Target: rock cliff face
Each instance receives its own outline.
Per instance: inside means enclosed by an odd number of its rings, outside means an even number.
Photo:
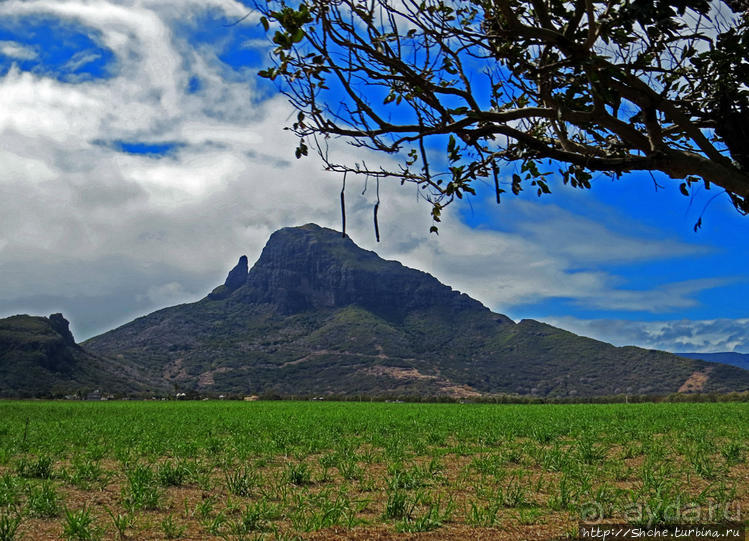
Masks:
[[[255,265],[250,270],[243,255],[222,284],[201,301],[162,309],[88,341],[83,345],[98,355],[124,363],[143,380],[166,387],[217,393],[342,394],[390,394],[471,396],[499,393],[512,393],[541,396],[576,397],[617,394],[661,394],[676,392],[699,373],[703,391],[749,390],[749,372],[731,366],[707,371],[705,362],[680,358],[667,353],[633,348],[618,348],[527,319],[516,324],[504,315],[494,313],[477,301],[440,283],[431,275],[379,257],[332,230],[309,224],[273,232]]]
[[[90,354],[77,345],[69,328],[69,322],[58,312],[48,318],[24,315],[14,316],[0,320],[0,397],[44,397],[85,392],[98,388],[105,392],[118,393],[129,393],[141,389],[140,385],[124,374],[126,367],[101,359]]]
[[[62,338],[64,343],[71,346],[76,346],[75,340],[69,328],[69,321],[65,319],[61,313],[54,313],[49,316],[49,321],[50,327],[58,333]]]
[[[247,303],[270,304],[286,315],[310,310],[356,305],[388,319],[403,319],[410,311],[436,306],[450,310],[472,310],[490,312],[481,303],[442,284],[429,274],[405,267],[398,262],[383,260],[373,252],[360,249],[348,237],[344,238],[337,232],[312,224],[299,227],[281,229],[271,235],[259,259],[249,272],[244,287],[236,292],[237,300]]]
[[[224,284],[229,290],[233,291],[245,284],[247,280],[248,270],[248,260],[246,255],[242,255],[237,264],[229,273]]]
[[[246,255],[242,255],[239,260],[236,266],[232,268],[227,277],[224,284],[217,287],[210,293],[208,298],[216,300],[223,299],[230,295],[237,289],[246,284],[248,272],[248,260]]]

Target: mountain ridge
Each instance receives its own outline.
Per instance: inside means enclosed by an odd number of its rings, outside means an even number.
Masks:
[[[100,388],[116,394],[129,394],[146,390],[135,380],[121,373],[127,373],[127,367],[91,354],[77,344],[69,328],[69,322],[58,312],[47,317],[18,315],[0,319],[0,397],[35,397],[62,396],[68,394],[82,394]]]
[[[733,352],[719,352],[705,353],[689,352],[685,353],[674,353],[679,356],[710,362],[733,365],[745,369],[749,369],[749,354]]]
[[[85,342],[84,346],[98,355],[126,363],[150,381],[163,381],[165,385],[204,392],[303,394],[375,394],[384,392],[459,396],[507,393],[554,397],[595,396],[618,394],[665,394],[680,391],[724,392],[749,389],[749,372],[731,367],[714,368],[705,375],[709,363],[681,358],[668,353],[634,348],[618,348],[529,319],[516,323],[504,315],[492,312],[478,301],[443,284],[429,274],[379,257],[376,253],[359,248],[350,238],[312,223],[274,231],[252,268],[243,255],[222,284],[198,302],[162,309]],[[685,389],[686,381],[698,382]]]

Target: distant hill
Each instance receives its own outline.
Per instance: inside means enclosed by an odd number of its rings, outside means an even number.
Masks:
[[[123,366],[90,354],[77,345],[69,329],[69,322],[60,314],[52,314],[49,318],[21,315],[0,319],[0,397],[45,397],[79,393],[84,394],[98,389],[103,393],[127,394],[144,390],[130,372]]]
[[[259,259],[250,270],[244,255],[225,281],[201,301],[162,309],[83,343],[91,352],[125,365],[145,380],[184,390],[250,394],[266,392],[285,394],[376,394],[395,393],[465,397],[501,393],[558,397],[598,396],[622,393],[651,394],[694,391],[719,392],[749,389],[749,372],[738,368],[682,358],[669,353],[629,347],[619,348],[531,320],[515,323],[504,315],[494,313],[477,301],[440,283],[432,276],[360,248],[336,231],[309,224],[300,227],[284,228],[272,234]]]
[[[702,360],[715,363],[721,363],[735,366],[749,370],[749,354],[745,354],[732,352],[721,352],[717,353],[676,353],[676,355],[689,358]]]

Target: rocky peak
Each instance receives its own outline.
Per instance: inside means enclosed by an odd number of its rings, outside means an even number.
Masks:
[[[61,335],[65,342],[70,345],[75,345],[75,340],[69,328],[69,321],[65,319],[61,313],[54,313],[49,316],[50,327],[56,332]]]
[[[489,311],[478,302],[444,285],[427,273],[405,267],[398,262],[384,260],[375,253],[358,247],[352,240],[339,232],[312,224],[301,226],[284,228],[271,235],[258,260],[249,272],[246,285],[238,289],[232,297],[245,302],[271,304],[284,313],[293,313],[317,308],[338,307],[355,304],[388,318],[399,318],[413,310],[432,307],[451,310],[468,308]]]
[[[239,260],[236,266],[230,270],[224,284],[217,287],[208,295],[208,299],[215,300],[221,300],[230,296],[233,292],[246,284],[248,273],[248,260],[246,255],[242,255]]]
[[[241,255],[237,264],[229,273],[224,284],[229,290],[234,290],[245,284],[248,274],[248,259],[246,255]]]

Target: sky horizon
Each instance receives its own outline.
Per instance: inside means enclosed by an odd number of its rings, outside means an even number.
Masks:
[[[256,76],[266,61],[269,44],[257,17],[246,4],[230,0],[96,0],[9,0],[0,4],[0,316],[63,312],[79,342],[159,308],[200,299],[222,281],[241,254],[253,263],[273,230],[311,222],[340,230],[340,175],[326,173],[318,157],[294,159],[295,138],[282,128],[294,121],[294,112],[272,84]],[[528,192],[495,204],[491,186],[446,209],[439,235],[430,234],[429,205],[417,198],[414,187],[385,182],[380,184],[380,244],[375,241],[371,217],[376,194],[370,181],[347,178],[347,232],[359,246],[424,271],[513,319],[533,318],[611,343],[674,351],[749,353],[749,313],[743,300],[749,298],[748,217],[740,216],[724,193],[697,187],[689,198],[679,194],[679,181],[647,174],[631,174],[615,181],[599,174],[589,191],[573,190],[551,181],[552,194],[539,199]],[[332,151],[353,161],[365,157],[370,165],[386,158],[333,142]]]

